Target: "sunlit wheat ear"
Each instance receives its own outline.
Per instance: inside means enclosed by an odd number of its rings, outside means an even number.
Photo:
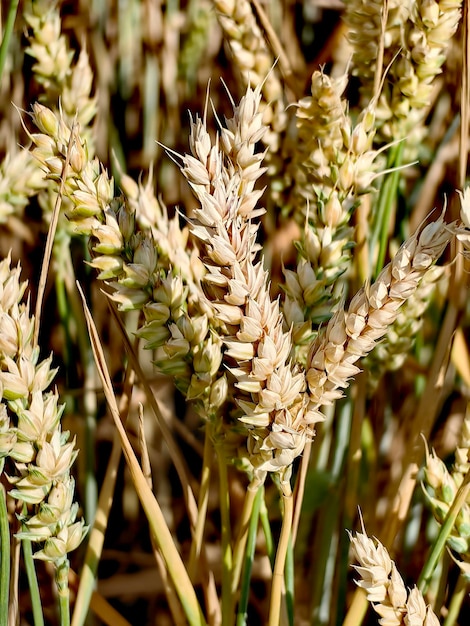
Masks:
[[[353,566],[361,578],[355,581],[358,586],[364,589],[373,608],[380,616],[379,623],[383,626],[438,626],[440,622],[430,606],[426,606],[425,600],[416,586],[408,592],[394,562],[390,557],[386,548],[376,539],[369,538],[365,533],[350,534],[353,559],[360,564]]]
[[[76,522],[78,504],[74,503],[74,480],[70,475],[71,467],[76,457],[75,440],[68,442],[69,435],[61,430],[60,420],[65,406],[59,404],[58,394],[48,390],[56,372],[51,366],[52,357],[39,361],[39,347],[33,345],[34,320],[29,313],[29,302],[22,299],[27,283],[20,283],[20,267],[11,268],[10,257],[0,262],[0,466],[10,484],[9,496],[23,503],[25,508],[21,517],[23,528],[18,537],[41,544],[34,557],[53,562],[57,567],[67,558],[67,554],[79,545],[87,530],[83,520]]]
[[[304,372],[291,364],[290,355],[292,345],[290,332],[283,331],[283,320],[278,301],[271,301],[267,274],[257,256],[259,245],[256,241],[258,226],[257,218],[265,211],[257,205],[261,192],[253,187],[263,171],[262,162],[263,155],[256,152],[255,145],[265,130],[259,111],[260,91],[248,89],[226,125],[212,143],[203,120],[197,118],[191,122],[191,155],[181,156],[182,172],[190,184],[200,204],[189,223],[192,232],[201,242],[203,260],[207,270],[202,282],[208,299],[220,324],[218,331],[225,347],[224,360],[233,387],[231,391],[239,407],[237,422],[233,424],[234,431],[245,433],[245,443],[239,452],[241,462],[262,478],[268,472],[279,472],[287,482],[292,461],[302,452],[307,440],[313,436],[313,424],[321,419],[321,414],[312,412],[306,390]]]
[[[342,395],[341,389],[348,387],[348,380],[360,371],[355,364],[359,358],[366,356],[386,333],[398,316],[400,308],[406,300],[414,295],[423,277],[431,266],[441,255],[453,235],[441,216],[437,221],[429,224],[410,238],[403,244],[394,258],[382,271],[373,284],[361,289],[353,298],[347,310],[336,312],[325,329],[319,336],[310,349],[307,366],[307,378],[311,397],[319,406],[331,403]]]

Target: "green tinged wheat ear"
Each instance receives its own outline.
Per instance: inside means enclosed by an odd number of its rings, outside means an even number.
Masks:
[[[445,520],[468,471],[469,465],[470,435],[470,414],[468,406],[467,408],[455,454],[454,466],[450,472],[443,461],[439,458],[434,450],[430,451],[426,445],[426,461],[424,466],[422,486],[426,500],[437,522],[442,525]],[[455,561],[468,580],[470,569],[470,506],[468,502],[463,502],[455,520],[454,524],[446,540],[447,544],[458,556]]]
[[[115,195],[114,182],[97,159],[88,160],[86,145],[80,137],[77,125],[71,130],[60,113],[55,113],[38,103],[33,106],[33,118],[41,133],[30,135],[34,146],[33,153],[47,173],[57,181],[68,153],[70,161],[64,189],[70,205],[66,214],[73,231],[91,236],[93,256],[91,263],[99,272],[98,278],[106,281],[111,290],[111,296],[121,310],[141,309],[145,320],[138,332],[148,348],[157,350],[156,361],[161,371],[174,376],[176,385],[190,397],[199,400],[205,414],[217,409],[214,403],[224,401],[220,394],[210,395],[221,358],[219,341],[209,332],[208,319],[202,299],[197,297],[197,289],[191,263],[192,253],[186,250],[187,235],[179,230],[177,217],[174,221],[165,220],[161,212],[161,206],[149,197],[149,190],[132,183],[126,176],[123,185],[130,193],[130,201],[123,195]],[[140,223],[135,212],[140,208]]]
[[[301,346],[310,342],[319,324],[329,318],[336,305],[340,291],[338,280],[351,266],[351,248],[354,242],[353,230],[350,224],[353,211],[360,203],[362,195],[370,191],[379,166],[376,160],[378,152],[372,149],[375,116],[372,106],[362,112],[354,126],[347,111],[347,101],[341,97],[347,82],[347,76],[334,80],[322,72],[314,72],[312,78],[311,95],[300,100],[297,106],[298,141],[294,155],[294,175],[292,201],[296,210],[294,214],[304,225],[301,241],[296,244],[300,258],[296,271],[285,270],[285,294],[284,312],[288,326],[293,326],[294,342]],[[305,363],[305,347],[297,350],[297,358]]]
[[[285,111],[283,86],[273,67],[275,60],[259,27],[251,3],[247,0],[213,0],[219,22],[222,28],[225,38],[229,45],[236,65],[241,73],[245,86],[260,87],[262,95],[260,102],[260,110],[263,115],[263,122],[267,127],[262,140],[270,149],[269,158],[274,158],[281,146],[281,135],[285,131],[288,117]]]
[[[24,527],[17,537],[41,544],[41,549],[35,552],[35,557],[52,562],[57,566],[80,544],[87,530],[83,520],[76,522],[78,504],[74,503],[74,480],[69,473],[76,456],[75,439],[68,443],[69,433],[61,430],[60,420],[64,407],[58,404],[59,398],[57,392],[47,391],[56,373],[51,367],[52,357],[39,361],[39,347],[33,345],[34,320],[29,311],[29,301],[22,301],[26,283],[20,283],[20,267],[12,268],[9,257],[0,263],[0,466],[12,487],[8,494],[25,505],[21,518]]]
[[[58,7],[47,0],[37,0],[28,4],[24,15],[26,22],[31,30],[29,37],[29,45],[25,50],[34,60],[33,69],[36,79],[41,85],[44,91],[41,97],[42,102],[55,107],[61,106],[65,118],[69,124],[76,118],[85,130],[86,139],[90,151],[91,145],[91,134],[88,127],[96,112],[96,99],[91,96],[93,80],[93,75],[86,50],[82,49],[76,62],[73,62],[74,53],[69,47],[67,39],[61,32],[61,19]]]
[[[35,60],[32,69],[37,80],[44,90],[41,99],[57,111],[60,103],[62,114],[70,125],[75,118],[81,123],[88,147],[88,153],[92,148],[92,137],[89,125],[96,113],[96,99],[91,96],[93,76],[86,51],[82,50],[76,63],[73,62],[74,53],[69,49],[67,40],[61,33],[61,20],[58,7],[53,3],[43,0],[36,2],[28,3],[25,9],[24,17],[30,29],[29,42],[26,52]],[[39,194],[39,201],[48,220],[55,204],[56,194],[46,180],[29,151],[17,149],[16,143],[9,148],[3,161],[0,165],[0,223],[5,223],[10,216],[20,217],[31,197]],[[64,221],[61,225],[66,228],[68,223]]]

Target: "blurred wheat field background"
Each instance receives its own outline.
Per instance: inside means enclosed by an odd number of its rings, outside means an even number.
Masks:
[[[198,0],[14,1],[1,3],[0,111],[0,625],[303,625],[462,626],[470,621],[470,376],[468,291],[470,242],[470,191],[467,186],[469,86],[468,3],[456,0]]]

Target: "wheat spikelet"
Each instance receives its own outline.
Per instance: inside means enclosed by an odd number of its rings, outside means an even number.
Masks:
[[[269,147],[273,156],[280,149],[281,141],[281,135],[287,126],[287,116],[284,109],[284,93],[282,84],[273,69],[274,59],[271,54],[253,13],[251,3],[247,0],[213,0],[218,19],[242,76],[245,86],[261,87],[263,99],[260,103],[260,109],[263,113],[263,121],[268,127],[264,134],[263,140]]]

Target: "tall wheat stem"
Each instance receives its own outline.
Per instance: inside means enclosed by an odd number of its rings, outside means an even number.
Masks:
[[[237,611],[237,617],[236,626],[246,626],[246,617],[250,588],[252,563],[253,563],[256,545],[256,540],[261,502],[264,497],[264,487],[260,486],[257,490],[252,509],[252,514],[249,523],[248,537],[247,537],[245,557],[240,593],[240,598]]]
[[[207,512],[211,474],[211,469],[213,453],[210,424],[208,424],[205,430],[203,458],[198,501],[198,512],[192,540],[189,560],[188,571],[190,578],[194,579],[197,565],[198,566],[204,538],[204,531]]]
[[[19,3],[19,0],[11,0],[8,10],[7,19],[4,30],[0,47],[0,80],[2,76],[8,52],[8,49],[15,21],[18,7]]]
[[[398,186],[400,175],[398,169],[392,169],[401,167],[405,144],[402,140],[398,145],[391,147],[386,168],[394,170],[387,174],[381,185],[377,205],[375,209],[377,216],[373,231],[371,237],[370,249],[371,259],[375,258],[375,246],[378,240],[379,246],[376,261],[374,276],[377,276],[382,269],[385,258],[389,232],[390,222],[393,207],[396,200]]]
[[[55,578],[58,592],[60,620],[60,626],[70,626],[70,592],[68,582],[68,575],[70,567],[68,559],[65,559],[56,569]]]
[[[109,521],[109,514],[113,500],[113,495],[122,451],[119,434],[115,431],[112,447],[98,501],[92,529],[89,534],[88,543],[75,602],[74,611],[72,617],[72,626],[82,626],[86,620],[104,543],[106,529]],[[124,392],[120,399],[120,414],[125,423],[128,413],[130,396],[135,377],[134,371],[127,366],[124,387]]]
[[[232,595],[234,600],[238,587],[243,564],[245,556],[245,551],[249,528],[253,513],[253,509],[258,493],[262,487],[259,481],[255,477],[249,485],[246,491],[241,515],[239,524],[240,524],[233,555],[232,590]]]
[[[44,619],[41,599],[38,580],[36,574],[35,563],[33,557],[32,542],[23,539],[22,544],[22,548],[29,591],[30,592],[34,626],[44,626]]]
[[[10,571],[10,532],[8,520],[8,514],[6,502],[6,494],[4,486],[0,484],[0,624],[7,624],[8,618],[9,589]]]
[[[282,494],[282,500],[284,508],[282,525],[276,554],[276,558],[273,573],[273,578],[271,592],[268,626],[279,626],[280,622],[282,598],[283,594],[284,572],[289,541],[291,533],[293,518],[293,509],[294,501],[292,492]]]

